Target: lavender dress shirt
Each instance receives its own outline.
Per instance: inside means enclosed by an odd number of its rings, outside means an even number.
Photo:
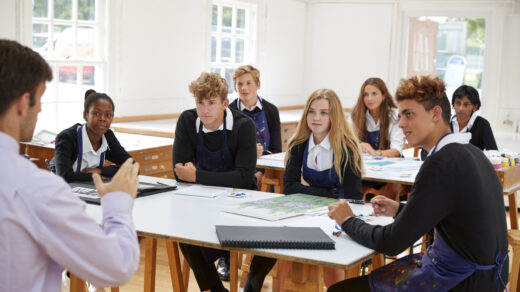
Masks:
[[[108,287],[117,286],[129,281],[137,269],[140,257],[138,243],[132,217],[133,199],[127,194],[120,192],[109,193],[102,197],[103,222],[101,227],[85,213],[86,205],[74,195],[69,187],[62,178],[44,170],[38,169],[33,163],[19,155],[19,144],[11,137],[0,131],[0,292],[23,291],[60,291],[62,270],[66,268],[74,274],[98,287]]]

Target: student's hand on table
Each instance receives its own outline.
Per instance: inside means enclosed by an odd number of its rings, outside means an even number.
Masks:
[[[372,206],[374,211],[374,215],[379,216],[384,216],[393,217],[396,215],[399,208],[399,202],[393,200],[381,195],[379,195],[371,199],[371,202],[373,202]]]
[[[378,152],[372,148],[372,147],[369,143],[363,142],[361,142],[361,146],[362,150],[363,153],[367,153],[373,156],[377,156],[378,154]]]
[[[263,145],[259,143],[257,143],[257,158],[261,157],[263,152]]]
[[[110,192],[124,192],[128,194],[133,198],[135,198],[137,194],[137,190],[139,183],[138,175],[139,167],[139,163],[133,163],[133,159],[129,158],[123,163],[117,172],[109,183],[105,184],[103,182],[100,175],[98,173],[94,173],[92,176],[96,189],[100,197]]]
[[[190,162],[186,163],[177,163],[174,170],[176,173],[179,179],[180,179],[187,182],[196,182],[196,167]]]
[[[81,171],[84,173],[90,173],[92,174],[96,173],[100,175],[102,174],[102,170],[99,168],[86,168]]]
[[[256,179],[257,177],[257,185],[259,190],[261,189],[262,179],[264,174],[260,171],[258,171],[255,174]]]
[[[354,214],[350,207],[346,201],[339,201],[328,206],[329,211],[328,216],[332,219],[336,221],[339,226],[349,217],[354,216]]]

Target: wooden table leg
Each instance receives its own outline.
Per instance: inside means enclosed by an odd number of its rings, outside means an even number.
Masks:
[[[361,268],[361,264],[358,264],[346,270],[346,278],[352,278],[359,277],[360,275]]]
[[[157,239],[148,237],[145,240],[145,260],[144,291],[147,292],[151,292],[155,291],[155,283],[156,261],[157,243]]]
[[[511,229],[519,229],[518,219],[518,212],[516,200],[516,192],[513,193],[508,195],[509,205],[509,213],[510,217]]]
[[[229,269],[230,275],[230,292],[237,292],[238,288],[238,268],[237,264],[238,262],[238,252],[234,251],[230,251],[230,265]]]
[[[111,287],[111,292],[119,292],[119,287]]]
[[[71,273],[70,274],[70,291],[73,292],[86,292],[87,290],[85,281],[82,280],[76,276]]]
[[[186,287],[184,286],[181,268],[179,253],[178,243],[168,240],[165,241],[169,263],[170,272],[173,290],[176,291],[184,292]]]
[[[372,258],[372,269],[374,270],[384,265],[384,255],[382,254],[378,254],[373,257]]]

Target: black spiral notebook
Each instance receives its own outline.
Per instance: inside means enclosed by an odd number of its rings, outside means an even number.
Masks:
[[[216,225],[216,230],[219,241],[222,247],[264,248],[299,249],[335,249],[335,241],[325,234],[323,230],[317,227],[272,227],[250,226],[232,226]]]

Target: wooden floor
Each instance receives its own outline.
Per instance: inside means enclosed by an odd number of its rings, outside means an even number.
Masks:
[[[159,239],[157,245],[156,277],[155,286],[157,292],[168,292],[173,291],[169,272],[168,261],[164,240]],[[143,291],[144,283],[144,240],[142,240],[140,245],[141,253],[141,257],[138,271],[135,274],[131,280],[127,285],[120,287],[120,292],[139,292]],[[190,276],[188,292],[195,292],[200,291],[193,274],[190,270]],[[263,286],[262,291],[272,291],[272,281],[270,277],[267,277]],[[225,287],[229,289],[229,282],[223,282]],[[508,224],[509,224],[509,214],[506,212]],[[512,253],[510,253],[510,265],[512,262]],[[183,261],[181,252],[181,263]],[[106,289],[105,291],[109,291],[111,289]],[[239,280],[240,278],[240,272],[239,270]]]
[[[168,292],[173,291],[168,264],[168,259],[165,246],[165,241],[161,239],[158,239],[157,244],[156,275],[155,290],[158,292]],[[144,258],[145,248],[144,240],[141,240],[140,247],[141,253],[141,257],[138,270],[127,285],[120,287],[120,292],[139,292],[143,291],[144,283]],[[190,277],[188,289],[188,292],[196,292],[200,291],[192,271],[190,271]],[[262,291],[272,291],[272,281],[270,277],[267,277],[263,286]],[[225,287],[229,289],[229,282],[223,282]],[[183,262],[182,253],[181,253],[181,263]],[[104,289],[108,292],[111,289]],[[239,280],[241,273],[239,270]]]

